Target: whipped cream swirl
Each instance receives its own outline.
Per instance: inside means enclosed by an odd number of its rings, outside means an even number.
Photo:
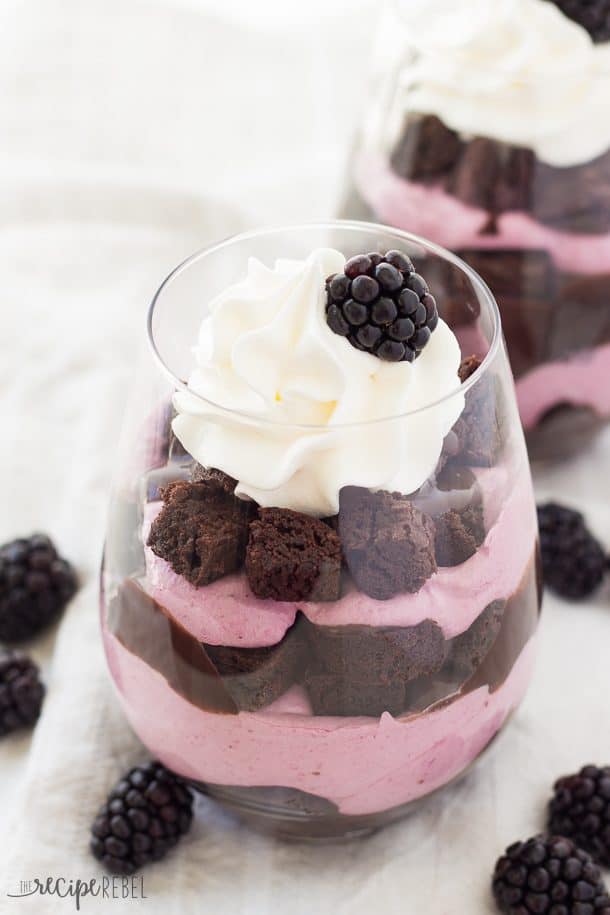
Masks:
[[[456,337],[442,319],[416,362],[389,363],[356,349],[329,329],[325,316],[325,278],[344,269],[345,257],[333,249],[318,249],[304,261],[277,260],[274,270],[251,258],[245,279],[226,289],[211,302],[195,348],[196,366],[188,381],[189,391],[177,392],[174,399],[177,415],[173,423],[174,434],[200,464],[220,469],[238,480],[237,493],[255,499],[260,505],[290,508],[321,517],[338,512],[340,488],[347,485],[394,489],[407,494],[416,490],[435,469],[444,439],[464,408],[461,392],[415,415],[400,416],[434,403],[456,389],[461,354]],[[401,417],[369,425],[367,421]]]
[[[541,160],[558,167],[585,163],[610,148],[610,118],[607,113],[610,90],[610,43],[595,45],[585,29],[565,16],[554,4],[545,0],[449,0],[399,0],[400,13],[418,54],[405,73],[405,97],[400,100],[399,108],[437,115],[450,127],[465,136],[484,136],[533,149]]]

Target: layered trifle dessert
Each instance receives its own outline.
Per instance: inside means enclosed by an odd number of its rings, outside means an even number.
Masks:
[[[497,297],[516,381],[520,412],[533,455],[549,456],[580,447],[610,417],[610,184],[610,4],[605,0],[578,3],[571,0],[464,0],[460,5],[441,0],[397,0],[395,13],[380,37],[379,61],[353,164],[352,184],[343,214],[370,217],[423,235],[458,252],[484,277]]]
[[[362,229],[346,235],[347,254],[319,246],[300,258],[240,262],[234,281],[208,301],[202,288],[198,335],[192,340],[191,371],[132,433],[141,457],[115,498],[104,577],[103,630],[109,666],[130,722],[144,743],[164,764],[242,813],[267,822],[281,834],[326,836],[354,834],[395,818],[413,801],[456,778],[486,747],[522,698],[530,674],[539,606],[536,522],[527,458],[497,323],[486,344],[482,320],[473,352],[464,350],[450,325],[451,303],[442,287],[438,301],[424,276],[458,275],[460,268],[415,247],[389,248],[382,234],[377,249],[354,254]],[[486,310],[486,291],[474,282],[469,300]]]

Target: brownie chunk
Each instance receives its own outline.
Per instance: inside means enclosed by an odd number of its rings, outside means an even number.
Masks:
[[[501,168],[500,147],[495,141],[486,138],[477,137],[466,145],[455,168],[447,189],[451,193],[466,204],[494,212],[494,204],[496,189],[500,180]]]
[[[312,676],[308,681],[307,688],[314,715],[343,716],[365,716],[378,717],[386,711],[395,716],[403,713],[406,703],[406,695],[405,684],[398,682],[383,685],[375,684],[366,681],[358,683],[348,680],[343,680],[331,675],[320,674]]]
[[[461,383],[464,383],[468,378],[472,376],[482,363],[482,359],[475,355],[463,358],[458,369],[458,376]]]
[[[506,600],[496,600],[489,604],[466,631],[452,640],[450,644],[448,663],[454,675],[459,681],[463,682],[473,675],[480,666],[493,645],[500,631],[506,604]]]
[[[367,682],[385,685],[397,680],[404,684],[423,675],[428,675],[439,669],[443,663],[446,655],[446,645],[442,631],[436,623],[430,620],[425,620],[415,626],[405,627],[381,627],[352,624],[341,626],[321,626],[309,624],[309,672],[331,674],[341,679],[362,683]]]
[[[266,647],[250,648],[204,645],[206,652],[221,678],[224,687],[240,710],[252,711],[265,707],[277,699],[296,682],[302,680],[304,672],[304,660],[303,619],[299,616],[296,622],[286,633],[283,639],[276,645]]]
[[[497,407],[498,394],[494,377],[486,374],[466,392],[464,410],[453,428],[459,442],[457,453],[449,460],[456,463],[469,466],[491,466],[495,463],[500,447],[499,417]],[[463,359],[458,373],[463,384],[481,364],[482,360],[475,355]]]
[[[435,115],[408,118],[401,136],[391,156],[391,167],[396,174],[410,180],[423,180],[438,179],[447,173],[455,164],[460,154],[463,145],[457,133],[451,130]]]
[[[248,523],[254,509],[254,503],[235,498],[213,484],[206,482],[197,483],[178,481],[160,490],[165,504],[151,527],[148,544],[156,555],[166,560],[175,572],[197,587],[205,585],[227,574],[236,571],[243,565],[248,534]]]
[[[483,517],[483,510],[481,505],[471,505],[460,511],[452,510],[445,513],[435,520],[436,530],[435,545],[437,566],[442,567],[448,567],[457,566],[473,556],[485,538],[485,531]]]
[[[347,564],[357,586],[368,595],[376,599],[385,600],[401,592],[417,592],[436,570],[433,521],[419,510],[404,495],[382,491],[374,493],[361,487],[345,487],[340,494],[339,532]]]
[[[237,480],[220,470],[213,468],[207,468],[196,462],[191,471],[191,482],[203,482],[209,484],[212,488],[219,489],[229,495],[233,495],[237,484]]]
[[[341,548],[338,534],[331,527],[320,520],[292,510],[276,508],[264,508],[259,510],[259,519],[251,523],[246,556],[246,571],[251,589],[257,597],[285,601],[311,600],[324,601],[337,600],[340,594]]]
[[[469,248],[459,250],[458,254],[475,270],[482,276],[493,291],[495,295],[519,298],[541,299],[547,303],[555,295],[557,286],[556,271],[552,260],[547,251],[540,249],[525,250],[507,249],[496,249],[490,250]]]
[[[533,189],[533,180],[536,158],[534,153],[531,149],[519,147],[508,147],[504,154],[505,161],[498,184],[495,189],[494,210],[499,213],[510,211],[528,210],[531,204]]]
[[[448,644],[437,624],[428,619],[414,627],[374,627],[355,625],[340,627],[313,626],[310,647],[310,658],[306,684],[314,713],[322,715],[352,715],[379,716],[385,711],[397,716],[406,710],[412,698],[411,691],[414,685],[417,689],[441,668],[446,658]]]

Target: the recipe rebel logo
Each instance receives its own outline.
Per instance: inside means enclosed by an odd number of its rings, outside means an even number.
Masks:
[[[81,905],[88,897],[111,901],[116,900],[142,900],[147,898],[144,889],[143,877],[113,876],[105,876],[100,878],[92,878],[88,879],[56,877],[35,878],[20,880],[16,888],[7,893],[7,897],[16,900],[24,899],[28,897],[51,897],[65,899],[73,902],[76,911],[81,911]]]

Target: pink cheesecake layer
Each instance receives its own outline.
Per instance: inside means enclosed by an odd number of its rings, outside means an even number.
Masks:
[[[439,569],[416,594],[400,594],[386,601],[376,600],[357,590],[351,583],[344,586],[344,595],[335,602],[310,602],[288,603],[257,599],[251,592],[245,574],[228,576],[202,588],[196,588],[172,570],[168,563],[146,548],[147,579],[145,589],[186,629],[199,640],[211,644],[247,647],[259,647],[277,644],[294,621],[299,609],[315,624],[338,626],[352,624],[379,626],[414,626],[426,619],[435,620],[449,639],[466,630],[491,601],[510,596],[517,588],[532,557],[536,535],[534,503],[528,468],[524,465],[511,490],[507,471],[502,467],[479,471],[477,476],[483,495],[488,533],[483,544],[472,558],[456,567]],[[145,509],[144,539],[160,504],[151,502]]]
[[[542,364],[519,378],[516,384],[518,403],[523,424],[526,429],[534,427],[546,411],[560,403],[589,407],[601,417],[610,417],[610,343],[587,351],[574,353],[564,360]]]
[[[487,687],[479,688],[429,713],[396,719],[386,712],[379,719],[365,718],[313,717],[274,710],[234,715],[212,714],[192,705],[170,688],[164,678],[127,650],[105,630],[105,642],[109,664],[130,724],[148,749],[172,769],[191,779],[228,786],[283,786],[321,796],[336,804],[342,814],[370,814],[412,801],[449,782],[476,758],[522,699],[529,680],[534,657],[534,639],[526,645],[504,684],[491,695]],[[287,701],[289,708],[300,701],[292,697]]]
[[[571,273],[596,274],[610,271],[610,234],[584,234],[562,231],[543,225],[524,212],[516,211],[502,214],[496,219],[497,231],[493,235],[483,232],[490,216],[487,211],[467,205],[440,188],[405,180],[394,173],[383,156],[366,153],[357,163],[355,180],[360,194],[381,221],[432,239],[450,249],[474,247],[479,249],[510,248],[545,249],[550,253],[557,267]]]

